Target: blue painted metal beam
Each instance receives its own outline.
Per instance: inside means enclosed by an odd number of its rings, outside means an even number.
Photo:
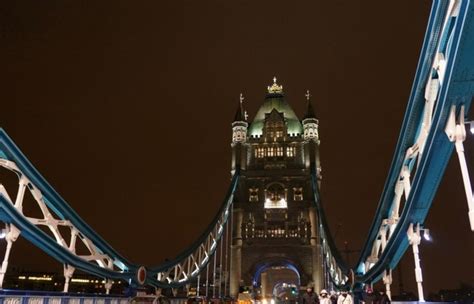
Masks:
[[[69,220],[83,235],[89,239],[105,254],[116,260],[120,261],[126,266],[128,271],[136,271],[138,266],[130,262],[122,256],[106,242],[88,225],[82,220],[79,216],[67,203],[41,175],[20,150],[4,130],[0,128],[0,152],[3,158],[14,162],[17,166],[40,191],[44,197],[44,201],[53,212],[60,218]]]

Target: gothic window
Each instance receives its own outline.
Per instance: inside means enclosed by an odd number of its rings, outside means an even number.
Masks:
[[[276,154],[274,152],[274,147],[268,147],[267,150],[267,156],[272,157]]]
[[[286,126],[284,116],[284,114],[279,112],[274,108],[270,113],[265,113],[265,121],[263,130],[263,134],[267,141],[268,142],[275,141],[278,139],[283,137],[286,132]]]
[[[303,191],[302,187],[294,187],[293,190],[293,200],[296,201],[302,201],[303,199]]]
[[[307,139],[318,139],[318,128],[317,124],[313,123],[306,123],[304,127],[304,138]]]
[[[265,157],[265,148],[261,147],[256,147],[254,151],[255,151],[254,153],[256,158],[261,158]]]
[[[258,202],[258,188],[251,187],[250,189],[249,187],[249,201],[252,202]]]
[[[255,158],[274,157],[280,157],[284,156],[284,148],[280,146],[271,146],[267,147],[255,147],[254,150],[254,154]],[[288,152],[289,150],[287,148],[287,155],[288,157]],[[293,156],[294,154],[294,146],[293,148]]]
[[[244,142],[246,138],[246,128],[241,126],[236,126],[234,127],[233,128],[233,142]]]
[[[276,155],[279,156],[283,156],[283,147],[280,146],[276,148]]]
[[[286,156],[289,157],[294,157],[295,155],[295,147],[293,146],[288,146],[290,147],[286,147]]]

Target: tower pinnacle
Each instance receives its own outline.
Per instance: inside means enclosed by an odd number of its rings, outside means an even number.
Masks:
[[[275,93],[279,94],[283,93],[283,86],[279,86],[276,81],[277,81],[277,78],[275,77],[273,77],[273,82],[272,86],[268,86],[267,89],[269,94],[275,94]]]
[[[243,110],[243,100],[246,98],[244,98],[242,93],[240,93],[239,100],[239,104],[236,113],[234,117],[234,122],[237,121],[245,121],[247,120],[247,116],[246,111]]]
[[[303,119],[304,120],[310,118],[316,118],[312,104],[310,99],[311,95],[309,91],[310,90],[307,90],[305,95],[307,102],[307,110],[305,115]]]

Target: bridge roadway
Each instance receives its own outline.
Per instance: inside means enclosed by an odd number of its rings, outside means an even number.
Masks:
[[[27,292],[2,290],[0,293],[0,304],[126,304],[130,303],[137,304],[185,304],[189,303],[189,299],[184,297],[167,297],[143,294],[139,294],[133,297],[114,295],[82,294],[73,293],[71,294],[56,292],[29,291]],[[428,304],[432,303],[443,304],[452,302],[429,302],[407,301],[392,301],[393,304],[414,304],[423,303]],[[258,301],[253,304],[263,304]],[[212,303],[219,304],[219,302],[210,302]],[[232,302],[225,302],[228,304],[232,304]],[[240,303],[243,304],[251,304],[253,303]],[[197,304],[196,302],[191,304]]]

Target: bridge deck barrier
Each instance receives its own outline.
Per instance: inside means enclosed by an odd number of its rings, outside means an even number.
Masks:
[[[26,291],[20,292],[16,291],[12,292],[8,291],[2,291],[0,294],[0,304],[126,304],[130,303],[130,298],[123,296],[111,296],[95,294],[80,294],[53,292]]]

